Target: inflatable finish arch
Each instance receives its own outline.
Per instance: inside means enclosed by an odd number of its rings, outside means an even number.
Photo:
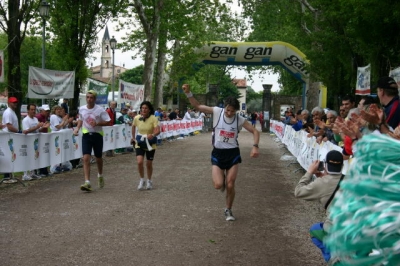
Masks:
[[[279,65],[283,67],[297,79],[303,82],[303,109],[306,105],[305,98],[305,93],[308,88],[308,83],[309,83],[307,66],[308,62],[305,55],[302,52],[292,45],[287,43],[278,41],[270,42],[246,42],[242,43],[236,42],[220,42],[216,41],[197,49],[198,53],[204,54],[203,61],[206,64],[239,65]]]

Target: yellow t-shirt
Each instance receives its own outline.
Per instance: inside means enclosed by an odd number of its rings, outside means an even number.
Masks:
[[[141,117],[142,116],[138,115],[134,117],[133,125],[136,127],[137,131],[136,135],[142,135],[153,134],[154,129],[159,126],[159,120],[153,115],[152,115],[143,121],[139,120]],[[153,144],[152,147],[154,149],[156,148],[156,144]],[[135,148],[139,148],[139,147],[136,143]]]

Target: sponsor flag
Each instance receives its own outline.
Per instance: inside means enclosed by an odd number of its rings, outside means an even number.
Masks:
[[[396,67],[398,68],[393,69],[389,72],[389,76],[393,78],[396,82],[399,88],[400,88],[400,67]]]
[[[371,69],[370,64],[364,67],[359,67],[357,70],[357,76],[356,91],[356,95],[370,95],[370,83]]]
[[[129,103],[131,107],[135,110],[138,110],[140,107],[140,103],[145,100],[144,99],[144,85],[140,85],[134,84],[120,80],[119,85],[119,93],[120,97],[118,97],[118,104],[124,104],[124,105]]]
[[[88,90],[93,90],[97,92],[96,103],[96,104],[103,105],[107,104],[108,101],[107,92],[108,85],[105,83],[97,81],[92,79],[88,79]]]

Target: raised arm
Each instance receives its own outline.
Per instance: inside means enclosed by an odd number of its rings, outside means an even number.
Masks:
[[[213,113],[213,107],[205,106],[207,105],[202,105],[194,98],[192,93],[190,90],[190,85],[188,84],[183,84],[182,88],[185,93],[191,104],[195,109],[209,114]]]

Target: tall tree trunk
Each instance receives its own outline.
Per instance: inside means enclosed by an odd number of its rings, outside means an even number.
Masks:
[[[164,4],[164,0],[153,1],[154,6],[153,7],[152,17],[150,18],[147,17],[143,3],[139,0],[134,0],[133,4],[136,10],[145,32],[147,40],[146,45],[146,52],[145,57],[143,78],[144,88],[144,99],[151,101],[152,83],[153,81],[156,52],[156,47],[158,39],[160,26],[161,17],[160,12],[162,9]]]
[[[9,45],[7,50],[8,54],[8,69],[7,73],[8,87],[8,96],[14,96],[19,100],[17,110],[15,110],[19,120],[20,118],[20,109],[22,98],[21,78],[20,59],[20,51],[23,39],[21,36],[20,23],[18,20],[19,16],[19,1],[9,1],[8,4],[9,14],[9,18],[10,18],[7,22],[7,26],[8,30],[7,32]]]
[[[168,87],[169,87],[167,104],[167,108],[172,108],[173,100],[173,96],[176,91],[177,93],[177,83],[175,78],[177,70],[176,72],[176,68],[174,63],[173,63],[171,68],[169,82]],[[177,59],[180,52],[181,45],[180,44],[180,40],[175,40],[175,42],[173,48],[173,61]]]
[[[167,47],[166,42],[160,40],[166,40],[164,39],[160,39],[159,43],[158,52],[157,64],[156,81],[155,88],[154,103],[156,107],[160,107],[163,103],[163,91],[165,75],[166,55],[166,51]]]
[[[150,101],[151,101],[152,83],[153,83],[154,69],[156,53],[156,48],[158,36],[157,34],[151,34],[147,39],[147,44],[145,57],[144,68],[143,78],[144,90],[144,99]]]

